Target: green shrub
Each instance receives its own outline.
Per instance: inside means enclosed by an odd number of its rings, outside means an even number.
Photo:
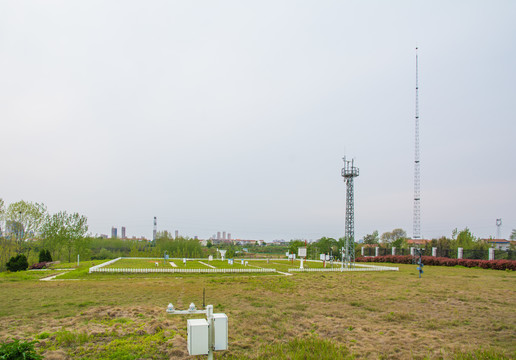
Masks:
[[[16,360],[20,359],[31,360],[40,360],[44,358],[37,354],[34,348],[35,341],[29,342],[25,342],[17,340],[12,341],[14,342],[0,344],[0,360]]]
[[[28,267],[28,262],[26,256],[22,254],[18,254],[17,256],[11,258],[6,264],[6,266],[7,270],[13,272],[26,270]]]
[[[52,257],[49,250],[46,250],[42,249],[39,254],[39,263],[46,262],[52,262]]]

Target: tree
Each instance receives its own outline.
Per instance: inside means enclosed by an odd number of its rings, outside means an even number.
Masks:
[[[56,253],[63,248],[65,249],[68,255],[68,262],[70,262],[72,253],[79,251],[88,244],[83,241],[88,229],[87,218],[77,213],[71,214],[67,214],[66,211],[61,211],[51,216],[47,215],[44,223],[42,227],[43,244],[47,249],[51,249],[54,254],[54,259]]]
[[[23,254],[19,254],[14,257],[12,257],[6,265],[8,271],[14,272],[26,270],[28,268],[28,264],[27,257]]]
[[[5,209],[4,205],[4,201],[1,197],[0,200],[0,238],[2,235],[2,231],[1,226],[3,220],[4,222]]]
[[[511,240],[516,240],[516,229],[513,229],[511,234],[510,237]]]
[[[41,262],[45,262],[49,261],[47,259],[47,251],[46,251],[43,249],[42,249],[39,254],[39,260],[40,264]]]
[[[22,201],[10,204],[4,212],[3,217],[6,222],[6,231],[9,223],[11,235],[14,235],[18,244],[31,237],[36,235],[40,230],[45,219],[45,215],[47,210],[45,205],[43,204]]]
[[[472,234],[468,228],[466,227],[465,229],[459,232],[458,233],[456,237],[456,243],[457,247],[461,247],[467,249],[471,249],[476,241],[476,239]]]
[[[78,252],[88,246],[83,240],[88,230],[87,219],[86,217],[77,213],[76,213],[66,216],[66,229],[67,238],[65,242],[65,247],[68,253],[68,262],[72,261],[71,260],[71,255],[73,251]]]
[[[394,247],[398,249],[405,248],[407,247],[407,238],[405,237],[401,237],[397,239],[390,243],[392,247]]]
[[[208,240],[206,246],[207,248],[211,248],[213,245],[213,244],[211,240]]]
[[[387,232],[383,233],[381,237],[382,243],[391,243],[400,239],[406,239],[407,235],[405,231],[401,228],[397,228],[392,230],[392,232]]]
[[[297,257],[298,249],[299,247],[303,247],[305,246],[305,242],[301,240],[291,240],[289,244],[289,253],[297,254],[296,255]]]
[[[368,234],[364,236],[364,244],[378,244],[379,242],[379,234],[377,230],[375,230],[372,234]]]
[[[43,237],[42,242],[43,247],[47,249],[52,253],[52,256],[55,260],[57,254],[61,249],[66,239],[66,212],[61,212],[51,215],[47,215],[41,231]]]
[[[337,242],[336,240],[332,238],[322,237],[314,244],[317,248],[319,253],[324,254],[329,254],[331,249],[335,254],[337,251]]]

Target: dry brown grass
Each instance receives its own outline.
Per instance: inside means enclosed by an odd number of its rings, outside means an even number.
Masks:
[[[165,306],[171,301],[176,308],[186,308],[193,300],[199,307],[202,302],[202,289],[206,289],[207,303],[214,305],[216,312],[226,312],[230,322],[230,350],[219,355],[237,358],[262,356],[266,345],[314,335],[347,347],[359,358],[390,358],[394,359],[431,358],[453,358],[458,351],[472,351],[480,348],[490,348],[510,356],[516,354],[516,274],[512,272],[460,268],[426,267],[422,280],[417,277],[415,266],[401,265],[399,273],[314,273],[291,276],[166,276],[149,278],[124,276],[95,280],[41,282],[36,280],[16,282],[0,282],[0,339],[14,338],[29,339],[45,332],[51,334],[41,347],[51,358],[66,358],[79,357],[72,347],[55,348],[54,334],[64,329],[71,332],[88,334],[91,338],[81,345],[91,358],[95,356],[99,343],[107,344],[114,338],[130,334],[139,334],[143,337],[158,333],[164,334],[164,343],[159,346],[164,358],[182,358],[186,356],[186,316],[166,315]]]

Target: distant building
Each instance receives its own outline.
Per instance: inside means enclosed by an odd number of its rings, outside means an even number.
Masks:
[[[431,240],[421,239],[407,239],[406,241],[409,246],[425,246],[426,244],[431,242]]]
[[[197,240],[198,240],[198,236],[194,236],[194,239]]]
[[[256,240],[238,239],[234,239],[230,241],[230,242],[235,245],[261,245],[265,244],[264,240]]]
[[[175,230],[175,238],[176,240],[179,236],[179,234],[178,230]]]
[[[122,239],[126,239],[126,229],[123,225],[123,227],[121,227],[121,237]]]
[[[116,227],[112,227],[111,232],[111,238],[117,238],[117,229]]]
[[[228,233],[227,235],[227,239],[230,240],[231,240],[231,233]]]
[[[224,230],[222,237],[223,240],[226,240],[226,233]]]
[[[278,240],[273,240],[272,244],[275,245],[283,245],[287,244],[287,241],[286,241],[282,239],[276,239]]]
[[[510,249],[511,241],[503,239],[486,239],[487,243],[492,247],[499,250],[508,250]]]
[[[221,235],[220,231],[218,232],[217,233],[217,240],[221,240]]]

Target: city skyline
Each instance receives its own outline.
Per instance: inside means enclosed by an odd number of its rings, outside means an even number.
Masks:
[[[153,216],[158,217],[158,229],[178,229],[186,236],[208,238],[220,228],[247,239],[315,239],[325,236],[336,238],[344,236],[346,190],[340,174],[343,156],[355,159],[361,172],[355,183],[355,237],[359,239],[377,229],[380,234],[400,227],[412,236],[413,203],[415,47],[419,47],[419,86],[421,163],[421,238],[450,237],[453,229],[469,228],[476,237],[497,236],[496,219],[503,219],[500,236],[507,239],[516,225],[516,159],[513,142],[516,125],[510,104],[516,96],[516,70],[513,64],[516,3],[506,1],[455,3],[445,2],[390,2],[372,1],[355,3],[298,1],[246,3],[231,1],[221,3],[156,1],[143,7],[141,2],[75,4],[58,0],[50,3],[7,1],[0,2],[0,87],[2,124],[0,197],[8,204],[21,200],[44,203],[52,214],[61,210],[86,215],[91,234],[108,233],[113,224],[125,224],[128,234],[153,238]]]

